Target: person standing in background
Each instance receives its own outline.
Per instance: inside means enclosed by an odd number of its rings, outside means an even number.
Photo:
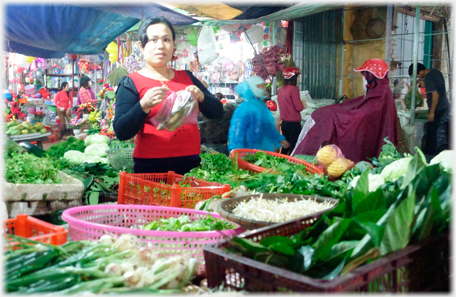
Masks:
[[[257,76],[253,76],[235,87],[235,91],[245,100],[235,110],[230,122],[230,126],[228,134],[228,151],[235,149],[256,149],[274,152],[279,150],[280,147],[287,149],[290,145],[283,135],[276,129],[273,115],[262,100],[265,96],[265,84],[263,79]]]
[[[301,124],[302,118],[300,112],[306,108],[305,104],[301,101],[298,87],[296,86],[297,82],[297,78],[300,73],[298,69],[294,67],[288,67],[283,70],[284,84],[278,91],[277,95],[280,114],[280,118],[282,121],[281,128],[282,126],[282,133],[290,144],[289,149],[282,149],[282,154],[290,154],[294,149],[302,128]]]
[[[71,108],[73,105],[73,99],[68,82],[62,82],[60,90],[56,95],[54,101],[55,105],[57,109],[57,113],[62,125],[61,132],[62,137],[69,135],[68,130],[65,123],[71,121]]]
[[[95,95],[93,91],[90,86],[91,81],[89,77],[85,75],[83,75],[80,79],[80,88],[78,93],[78,97],[77,104],[78,106],[85,103],[89,103],[93,105],[94,105],[98,102],[102,102],[102,99],[97,100]]]
[[[423,150],[424,154],[430,157],[438,154],[437,143],[437,130],[441,119],[447,110],[449,105],[446,93],[444,77],[440,71],[434,68],[428,69],[421,63],[417,63],[417,74],[418,82],[424,81],[426,92],[426,100],[429,109],[426,126],[426,138],[425,145]],[[413,73],[413,64],[410,64],[408,72],[411,77]]]

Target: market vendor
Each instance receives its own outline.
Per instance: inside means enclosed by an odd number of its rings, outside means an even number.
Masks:
[[[232,118],[230,122],[230,127],[228,135],[228,151],[235,149],[245,148],[250,149],[258,149],[268,151],[278,151],[281,147],[288,148],[290,144],[280,132],[276,129],[274,119],[271,112],[263,102],[262,100],[265,96],[265,82],[260,76],[253,76],[235,87],[235,91],[245,100],[235,110]]]
[[[186,124],[171,132],[164,130],[158,130],[148,121],[161,109],[163,101],[167,96],[168,91],[178,92],[188,90],[197,101],[200,110],[207,118],[214,119],[223,117],[223,104],[215,98],[190,71],[179,71],[168,68],[168,64],[172,59],[175,51],[174,42],[176,36],[172,24],[164,18],[147,18],[141,25],[138,31],[139,45],[146,63],[144,68],[120,79],[116,95],[116,105],[114,122],[113,126],[116,136],[120,140],[128,140],[136,135],[133,157],[135,173],[161,173],[173,171],[179,174],[183,174],[200,165],[200,135],[197,124]]]
[[[85,103],[92,103],[90,104],[94,105],[97,103],[102,101],[102,99],[97,100],[95,95],[93,91],[90,86],[91,81],[89,77],[85,75],[83,75],[80,79],[80,87],[78,95],[78,99],[77,104],[78,106]]]
[[[298,69],[294,67],[288,67],[283,70],[284,84],[278,91],[277,98],[280,114],[282,133],[290,144],[290,148],[282,150],[282,154],[290,154],[294,149],[302,128],[301,124],[302,118],[300,112],[305,109],[305,106],[301,100],[299,90],[297,86],[297,78],[300,73]]]
[[[304,125],[292,156],[300,154],[315,156],[322,143],[326,142],[337,145],[341,150],[345,157],[355,162],[367,161],[371,158],[379,156],[386,136],[397,147],[399,140],[399,123],[394,98],[389,87],[388,70],[387,64],[382,59],[370,59],[359,68],[353,69],[363,75],[365,94],[359,97],[336,104],[322,107],[313,112]]]
[[[71,108],[73,105],[73,98],[70,92],[70,87],[68,82],[63,82],[61,85],[60,91],[57,93],[54,99],[54,103],[57,109],[57,113],[62,125],[61,130],[61,136],[70,135],[66,126],[66,122],[70,122],[71,118]]]

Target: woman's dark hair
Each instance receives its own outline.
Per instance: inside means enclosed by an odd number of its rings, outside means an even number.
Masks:
[[[61,90],[63,90],[68,84],[68,82],[62,82],[60,89]]]
[[[174,41],[176,37],[175,35],[175,31],[173,26],[167,19],[159,17],[156,17],[152,18],[148,18],[143,21],[139,28],[138,33],[138,38],[141,44],[141,45],[143,49],[149,40],[147,34],[147,28],[152,25],[161,23],[165,25],[171,30],[172,34],[173,41]]]
[[[68,82],[62,82],[60,89],[60,90],[64,90],[64,89],[68,84]],[[70,91],[66,91],[66,92],[69,98],[70,94]]]
[[[292,85],[296,86],[297,82],[297,75],[295,75],[289,79],[284,79],[283,81],[283,85]]]

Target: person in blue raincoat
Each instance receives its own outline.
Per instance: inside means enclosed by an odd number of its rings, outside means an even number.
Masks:
[[[263,79],[257,76],[253,76],[245,81],[237,85],[234,90],[245,100],[235,110],[231,119],[228,137],[228,151],[235,149],[245,148],[250,149],[258,149],[268,151],[278,151],[279,147],[288,148],[291,144],[276,130],[274,119],[271,112],[262,101],[265,96],[265,84]]]

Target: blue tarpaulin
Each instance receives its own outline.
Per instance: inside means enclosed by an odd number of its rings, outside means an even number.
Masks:
[[[5,6],[4,49],[8,51],[19,53],[30,56],[46,58],[64,57],[65,53],[76,54],[95,54],[104,50],[109,43],[133,26],[143,17],[160,16],[167,18],[175,25],[185,25],[197,22],[196,20],[173,11],[157,4],[137,5],[99,5],[77,4],[79,5],[51,4],[36,5],[32,4],[9,4]]]

